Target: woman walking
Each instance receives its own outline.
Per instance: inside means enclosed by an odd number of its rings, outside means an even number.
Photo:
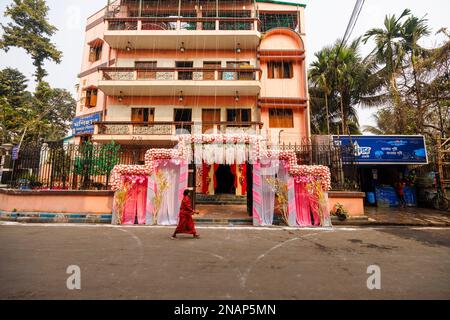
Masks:
[[[177,239],[176,235],[180,233],[185,234],[192,234],[198,240],[199,236],[196,232],[195,225],[192,216],[193,214],[197,214],[200,212],[192,210],[191,200],[189,196],[189,190],[185,190],[183,194],[183,198],[180,209],[179,217],[179,221],[176,229],[174,233],[170,239]]]

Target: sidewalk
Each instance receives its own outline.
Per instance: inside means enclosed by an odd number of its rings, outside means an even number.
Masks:
[[[441,211],[432,209],[411,207],[407,208],[387,208],[365,207],[365,213],[368,218],[367,223],[371,225],[379,225],[424,226],[450,226],[450,212]]]
[[[450,227],[450,212],[446,212],[424,208],[387,208],[365,207],[365,216],[352,217],[344,221],[339,221],[336,217],[332,217],[332,223],[336,226],[409,226]],[[111,224],[111,214],[101,214],[103,215],[88,213],[84,214],[33,212],[6,212],[0,211],[0,221],[9,221],[25,223],[78,223]],[[253,221],[252,217],[248,216],[246,205],[222,205],[218,206],[210,205],[199,205],[197,208],[201,214],[193,216],[196,223],[204,225],[252,225]]]

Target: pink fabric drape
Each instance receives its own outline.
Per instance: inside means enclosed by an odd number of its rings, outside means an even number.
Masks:
[[[123,218],[122,224],[130,225],[135,223],[136,215],[137,217],[138,224],[146,224],[146,214],[147,182],[147,178],[141,183],[136,182],[133,186],[128,193],[128,198],[126,202],[124,207]]]
[[[310,198],[308,192],[304,183],[295,181],[295,199],[297,211],[297,222],[299,226],[303,227],[312,226],[312,223],[310,214],[311,210],[310,203]]]
[[[314,193],[308,193],[309,195],[309,201],[313,218],[313,225],[316,226],[320,226],[321,224],[321,220],[319,212],[320,208],[319,205],[319,201],[318,196],[315,191]]]

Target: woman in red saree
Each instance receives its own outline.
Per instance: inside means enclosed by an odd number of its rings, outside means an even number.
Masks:
[[[185,190],[183,194],[183,198],[180,209],[179,217],[179,221],[176,229],[174,233],[171,238],[173,239],[177,239],[176,235],[180,233],[183,234],[192,234],[195,238],[199,239],[199,235],[196,232],[195,225],[192,216],[194,214],[198,214],[198,211],[193,211],[191,204],[191,200],[189,196],[189,190]]]

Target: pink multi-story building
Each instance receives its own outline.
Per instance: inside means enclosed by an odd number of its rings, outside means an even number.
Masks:
[[[310,136],[307,82],[305,59],[305,40],[304,5],[297,0],[118,0],[108,1],[107,6],[88,18],[80,78],[79,99],[74,124],[77,143],[88,140],[97,143],[114,141],[124,146],[140,145],[144,148],[174,146],[175,134],[184,130],[193,134],[247,132],[264,136],[268,144],[297,143]]]

